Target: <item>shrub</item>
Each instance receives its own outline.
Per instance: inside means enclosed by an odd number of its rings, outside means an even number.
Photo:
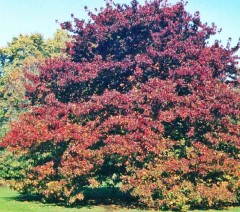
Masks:
[[[32,163],[31,159],[26,159],[25,157],[25,153],[26,152],[17,150],[18,151],[14,151],[10,149],[6,149],[0,152],[0,186],[3,185],[11,184],[10,185],[15,184],[16,181],[21,181],[25,179],[28,171],[29,170],[31,169]]]
[[[207,46],[207,39],[216,33],[216,26],[210,27],[201,23],[199,13],[192,16],[185,11],[183,2],[172,6],[157,1],[147,2],[142,6],[133,0],[130,6],[108,4],[97,15],[89,12],[92,21],[86,23],[74,17],[74,23],[64,22],[61,26],[71,32],[73,41],[67,44],[68,58],[64,60],[55,58],[48,60],[39,69],[39,75],[26,75],[33,82],[26,85],[28,97],[32,105],[31,111],[23,115],[18,122],[13,123],[1,146],[27,150],[27,157],[33,161],[33,167],[22,181],[17,182],[21,187],[22,192],[39,195],[46,199],[63,201],[68,204],[74,204],[84,199],[84,189],[103,185],[114,186],[136,198],[139,203],[151,208],[185,210],[200,207],[208,208],[225,206],[239,203],[240,172],[239,167],[239,109],[240,95],[236,88],[238,84],[231,85],[224,82],[228,75],[238,75],[234,53],[229,47],[223,48],[217,40],[213,46]]]

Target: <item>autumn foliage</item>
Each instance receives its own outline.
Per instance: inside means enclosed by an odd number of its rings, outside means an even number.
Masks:
[[[192,15],[185,11],[183,2],[172,6],[160,1],[147,2],[142,6],[133,0],[130,6],[107,3],[106,7],[96,13],[89,12],[91,21],[85,22],[74,17],[74,23],[66,22],[61,25],[71,33],[73,41],[67,44],[68,59],[49,58],[39,69],[39,75],[26,73],[29,82],[26,86],[27,96],[31,103],[31,111],[22,115],[19,121],[12,123],[11,128],[1,145],[12,149],[26,151],[25,158],[34,162],[26,177],[14,182],[14,187],[24,193],[36,194],[48,200],[58,200],[70,204],[78,203],[86,198],[84,189],[89,187],[114,186],[135,198],[139,204],[152,208],[185,210],[189,208],[209,208],[240,204],[240,169],[239,165],[240,153],[239,127],[240,97],[237,80],[234,84],[224,82],[229,75],[238,76],[234,52],[229,46],[225,48],[217,42],[211,46],[206,45],[208,38],[216,33],[216,27],[203,24],[198,13]]]

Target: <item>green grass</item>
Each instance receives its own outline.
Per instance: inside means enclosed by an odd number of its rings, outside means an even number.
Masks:
[[[86,206],[79,208],[69,208],[63,207],[53,204],[44,204],[37,201],[28,201],[15,191],[11,190],[7,187],[0,187],[0,212],[32,212],[30,211],[39,212],[76,212],[80,211],[83,212],[85,211],[100,212],[117,211],[122,212],[127,211],[131,212],[135,212],[139,211],[144,212],[144,210],[133,209],[121,208],[112,204],[108,205],[90,206]],[[234,208],[229,208],[229,210],[210,210],[207,212],[240,212],[240,207],[236,207]],[[193,212],[199,212],[201,211],[197,210]]]
[[[4,186],[6,187],[0,187],[0,212],[32,212],[30,211],[39,212],[79,212],[77,211],[83,212],[85,211],[100,212],[117,211],[122,212],[126,211],[137,212],[139,211],[144,212],[144,210],[140,210],[134,209],[129,210],[126,208],[121,208],[118,206],[112,204],[106,205],[100,205],[98,206],[94,205],[86,206],[79,208],[69,208],[63,207],[53,204],[46,204],[36,201],[28,201],[17,192],[12,190],[8,187]]]
[[[43,212],[63,211],[78,211],[75,209],[69,209],[60,207],[53,205],[48,204],[44,204],[33,201],[30,202],[22,200],[20,195],[15,191],[10,190],[8,187],[0,187],[0,211],[3,212],[7,211],[16,212],[34,211],[37,212],[39,211]]]
[[[99,212],[106,211],[113,211],[115,210],[114,206],[88,206],[80,208],[68,208],[62,207],[52,204],[45,204],[35,201],[27,201],[22,198],[20,194],[19,194],[15,191],[11,190],[7,187],[0,187],[0,212],[26,212],[30,211],[39,212],[62,212],[93,211]]]

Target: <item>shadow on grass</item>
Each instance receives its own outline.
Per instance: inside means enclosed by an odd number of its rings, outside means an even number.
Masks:
[[[85,200],[81,204],[85,206],[90,205],[115,205],[120,207],[133,208],[139,207],[139,205],[137,205],[137,199],[132,197],[129,193],[125,193],[121,192],[119,188],[113,187],[102,187],[98,188],[86,188],[84,191]]]
[[[129,195],[131,194],[121,192],[119,188],[113,187],[101,187],[99,188],[85,188],[83,192],[85,197],[84,200],[73,205],[69,206],[68,206],[62,202],[57,202],[51,201],[43,202],[41,198],[41,197],[30,195],[24,195],[18,194],[17,196],[9,197],[3,197],[5,200],[10,201],[30,202],[39,203],[45,203],[47,207],[48,206],[59,206],[67,208],[77,208],[79,209],[84,207],[90,209],[96,206],[99,206],[109,210],[119,209],[123,208],[134,209],[139,208],[137,209],[144,208],[137,204],[137,199]]]
[[[137,199],[129,195],[131,194],[124,193],[119,190],[119,188],[113,187],[101,187],[99,188],[86,188],[83,192],[85,196],[84,201],[79,202],[76,204],[71,206],[67,206],[62,202],[52,202],[54,201],[44,202],[43,207],[54,206],[58,206],[66,208],[73,208],[79,209],[83,208],[90,209],[95,209],[96,212],[99,209],[104,209],[107,211],[115,211],[119,209],[134,209],[147,210],[147,208],[137,203]],[[38,204],[43,201],[37,196],[30,196],[17,194],[13,196],[0,197],[8,201],[13,201],[26,202]],[[205,208],[202,206],[191,208],[191,211],[196,210],[201,211],[210,209],[218,211],[228,211],[226,210],[240,212],[239,204],[234,205],[217,205],[211,208]]]

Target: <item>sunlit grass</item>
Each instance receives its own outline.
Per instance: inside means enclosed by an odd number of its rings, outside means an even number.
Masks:
[[[6,212],[4,211],[15,212],[24,212],[28,211],[41,212],[61,212],[88,211],[94,211],[98,212],[104,211],[108,211],[107,207],[93,206],[88,206],[81,208],[67,208],[58,206],[54,204],[45,204],[35,201],[27,201],[23,198],[15,191],[11,190],[7,187],[0,187],[0,212]],[[109,208],[111,211],[112,209]]]
[[[2,186],[4,187],[0,187],[0,212],[29,212],[33,211],[36,212],[69,212],[88,211],[97,212],[118,211],[122,212],[127,211],[136,212],[140,211],[143,212],[147,210],[133,209],[128,209],[124,207],[118,206],[110,203],[105,205],[99,204],[101,205],[95,205],[96,203],[82,207],[76,208],[68,208],[56,205],[57,204],[46,204],[36,201],[32,200],[28,200],[17,192],[12,190],[8,187],[6,186]],[[98,192],[94,192],[98,198],[99,196],[102,191]],[[104,195],[102,198],[106,198]]]
[[[86,211],[99,212],[116,211],[125,212],[123,211],[135,212],[139,211],[143,212],[148,210],[132,209],[122,208],[113,204],[105,205],[89,205],[79,208],[68,208],[56,205],[57,204],[46,204],[36,201],[32,200],[30,201],[23,197],[15,191],[11,190],[9,187],[5,186],[1,187],[0,188],[0,212],[32,212],[30,211],[39,212],[71,212]],[[236,207],[234,208],[230,208],[227,210],[208,210],[208,212],[238,212],[240,211],[240,207]],[[200,212],[200,210],[196,210],[195,212]],[[97,196],[99,195],[98,193]]]

